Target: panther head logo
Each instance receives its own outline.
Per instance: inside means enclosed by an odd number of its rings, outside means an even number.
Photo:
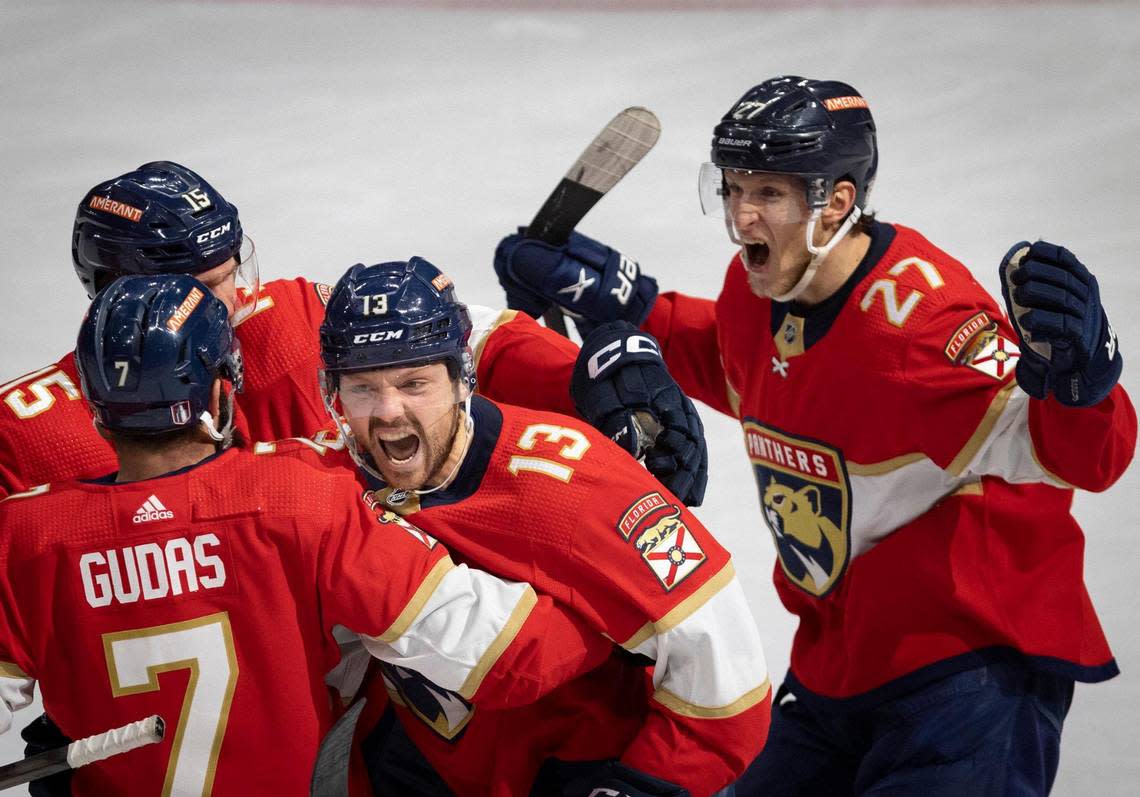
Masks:
[[[842,566],[846,559],[846,537],[823,512],[821,492],[816,485],[809,484],[796,490],[771,478],[763,493],[764,512],[769,525],[777,539],[785,569],[802,586],[820,595],[839,573],[833,572],[836,564]],[[795,556],[797,562],[789,563],[785,557],[786,550]]]

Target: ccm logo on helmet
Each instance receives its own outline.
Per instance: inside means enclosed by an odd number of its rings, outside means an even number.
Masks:
[[[591,379],[595,378],[621,357],[622,340],[615,340],[598,350],[588,361],[588,373]],[[625,339],[625,351],[630,354],[649,353],[660,356],[659,349],[652,339],[643,335],[633,335]],[[610,354],[603,362],[602,357]]]
[[[232,222],[227,222],[227,223],[197,236],[196,242],[200,244],[217,238],[230,231],[232,227]]]
[[[375,332],[368,334],[359,334],[353,336],[353,344],[384,342],[401,338],[404,330],[400,330],[384,331]]]

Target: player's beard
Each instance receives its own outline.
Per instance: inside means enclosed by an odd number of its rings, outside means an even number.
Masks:
[[[457,403],[447,413],[426,426],[416,418],[406,416],[395,423],[385,422],[373,417],[369,419],[367,448],[374,465],[386,482],[393,487],[409,490],[434,486],[446,476],[450,455],[457,442],[461,412]],[[398,439],[393,439],[391,432],[402,433]]]

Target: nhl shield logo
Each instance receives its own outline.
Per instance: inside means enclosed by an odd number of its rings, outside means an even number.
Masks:
[[[191,415],[191,407],[189,401],[180,401],[170,406],[172,423],[179,426],[184,425],[189,422]]]
[[[810,594],[822,598],[836,585],[850,561],[850,486],[842,455],[836,450],[814,441],[793,437],[764,426],[751,419],[744,419],[744,431],[760,494],[763,516],[775,543],[782,571],[789,581]]]

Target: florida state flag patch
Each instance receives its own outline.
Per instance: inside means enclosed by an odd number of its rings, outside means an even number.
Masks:
[[[618,530],[627,540],[631,539],[646,563],[666,591],[670,591],[708,559],[698,542],[681,517],[680,507],[670,503],[658,492],[653,492],[638,499],[624,514],[618,524]]]
[[[1020,356],[1019,347],[996,331],[986,330],[980,334],[975,344],[971,349],[965,361],[971,368],[999,381],[1004,381],[1013,373]]]

